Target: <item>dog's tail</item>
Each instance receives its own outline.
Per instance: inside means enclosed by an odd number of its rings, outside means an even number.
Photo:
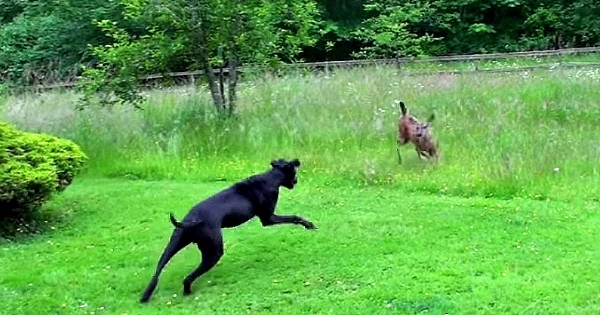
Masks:
[[[201,221],[195,222],[197,221],[191,222],[178,222],[172,213],[170,213],[170,220],[174,227],[179,228],[188,228],[197,226],[203,222]]]
[[[399,104],[401,111],[402,115],[406,115],[408,111],[407,110],[406,106],[405,106],[404,102],[400,101]]]

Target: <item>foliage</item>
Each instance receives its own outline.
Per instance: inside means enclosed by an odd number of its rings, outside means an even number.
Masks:
[[[140,36],[136,41],[123,29],[118,27],[116,22],[103,20],[96,22],[98,26],[105,31],[107,35],[114,39],[114,43],[106,45],[92,47],[92,52],[99,61],[95,67],[84,67],[83,78],[79,85],[83,91],[83,106],[90,104],[100,95],[99,101],[103,105],[111,105],[123,102],[130,103],[137,107],[142,99],[138,91],[138,80],[145,75],[165,70],[168,61],[178,54],[183,52],[184,44],[177,39],[173,40],[162,33],[152,30],[146,35]]]
[[[65,21],[56,16],[18,17],[11,23],[3,27],[0,32],[0,75],[17,82],[31,83],[44,80],[46,75],[51,75],[52,71],[60,67],[59,63],[68,63],[73,64],[79,60],[78,52],[71,49],[68,45],[62,46],[61,38],[68,34],[63,26]],[[27,70],[39,70],[31,72]]]
[[[94,91],[100,92],[108,103],[123,101],[135,103],[139,102],[138,77],[147,74],[237,66],[251,64],[275,65],[281,62],[335,60],[359,58],[499,52],[590,46],[600,44],[600,2],[592,0],[433,0],[429,1],[365,0],[316,0],[305,2],[294,0],[261,1],[185,0],[80,0],[20,1],[0,1],[0,79],[13,83],[33,84],[75,77],[85,68],[88,95]],[[220,83],[210,87],[216,105],[219,110],[229,102],[230,91],[222,91]],[[133,65],[117,56],[124,54],[136,60]],[[205,77],[204,84],[220,79]]]
[[[51,82],[62,78],[75,76],[79,70],[79,65],[87,63],[92,61],[87,51],[87,45],[106,44],[108,39],[90,22],[95,18],[108,15],[113,16],[115,21],[121,21],[119,14],[120,8],[111,0],[65,0],[47,1],[38,0],[34,1],[17,1],[7,7],[0,18],[8,22],[0,25],[0,78],[23,84],[37,84],[41,82]],[[127,25],[134,30],[134,25]]]
[[[33,133],[21,132],[14,129],[8,124],[0,123],[0,210],[0,223],[3,234],[10,230],[12,225],[16,222],[28,222],[53,193],[63,191],[72,181],[74,177],[82,168],[87,157],[76,144],[69,140],[57,138],[49,135]]]
[[[442,40],[430,47],[430,52],[440,54],[471,53],[505,52],[538,49],[553,49],[569,47],[592,46],[600,43],[600,34],[596,26],[600,23],[600,3],[589,0],[563,1],[559,0],[548,0],[542,1],[530,0],[435,0],[427,2],[433,14],[424,16],[421,20],[411,24],[411,29],[418,34],[429,34]]]
[[[27,0],[0,0],[0,25],[11,22],[13,19],[21,14],[26,6]]]
[[[313,35],[317,10],[313,2],[283,0],[277,1],[250,1],[238,2],[211,0],[191,2],[185,1],[147,0],[149,1],[124,2],[126,17],[147,25],[147,33],[139,38],[131,38],[125,29],[118,28],[116,23],[105,20],[98,23],[114,40],[116,44],[94,47],[94,52],[100,61],[100,65],[84,72],[85,80],[83,86],[88,97],[97,91],[116,96],[116,101],[121,101],[137,103],[141,100],[137,89],[143,75],[169,70],[168,61],[175,56],[182,56],[191,61],[190,66],[203,70],[217,110],[233,112],[235,98],[236,68],[243,63],[270,64],[281,60],[290,61],[301,51],[302,47],[314,43],[315,39]],[[228,64],[230,75],[228,109],[225,105],[225,92],[217,83],[212,69]]]
[[[429,34],[420,35],[413,32],[409,29],[410,24],[418,22],[426,16],[436,13],[425,3],[417,1],[410,2],[399,0],[370,0],[365,5],[366,11],[370,13],[372,17],[366,19],[361,27],[354,32],[355,36],[364,42],[363,48],[354,56],[371,58],[382,57],[403,57],[409,55],[421,55],[426,54],[424,47],[435,39]]]
[[[600,14],[600,3],[590,0],[568,1],[546,0],[538,7],[531,5],[529,7],[530,13],[525,20],[524,25],[526,34],[523,40],[529,42],[531,37],[537,39],[541,45],[552,47],[577,46],[587,43],[594,44],[600,42],[600,19],[598,18]]]

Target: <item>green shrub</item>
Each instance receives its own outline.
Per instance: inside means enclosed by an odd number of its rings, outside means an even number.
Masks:
[[[62,191],[71,183],[75,175],[82,169],[87,157],[77,145],[69,140],[57,138],[49,135],[24,132],[17,131],[6,123],[0,123],[0,222],[3,234],[10,229],[6,225],[13,225],[17,221],[19,225],[28,224],[30,219],[34,219],[34,215],[53,193]]]
[[[41,164],[35,167],[27,163],[16,161],[11,161],[4,163],[0,166],[0,201],[4,217],[12,217],[24,215],[39,208],[55,189],[56,183],[56,175],[55,168],[51,165],[47,163]]]

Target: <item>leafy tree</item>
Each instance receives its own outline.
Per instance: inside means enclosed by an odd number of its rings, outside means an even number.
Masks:
[[[0,77],[21,83],[27,84],[56,79],[76,74],[79,63],[90,61],[86,54],[88,44],[98,45],[108,43],[108,38],[90,22],[96,17],[108,15],[119,17],[120,8],[109,0],[65,0],[39,1],[16,1],[4,9],[2,17],[7,23],[0,28]]]
[[[430,34],[418,34],[410,30],[410,24],[415,23],[434,12],[434,10],[426,2],[420,1],[384,0],[368,0],[365,5],[365,10],[372,15],[364,21],[362,26],[354,32],[355,36],[364,42],[364,46],[354,56],[371,58],[376,57],[395,57],[403,55],[420,55],[425,53],[423,47],[435,40]]]
[[[13,19],[21,14],[26,6],[26,0],[0,0],[0,24],[10,23]]]
[[[319,60],[344,60],[350,58],[352,51],[360,48],[362,41],[358,39],[352,34],[361,24],[363,20],[367,17],[367,13],[364,9],[364,4],[365,0],[317,0],[321,15],[319,22],[319,31],[320,35],[318,40],[313,47],[305,47],[301,55],[312,61]]]
[[[228,112],[235,106],[236,75],[226,90],[210,72],[228,66],[232,74],[239,65],[257,64],[270,65],[302,59],[313,61],[412,55],[435,55],[515,51],[522,50],[591,46],[600,44],[600,2],[595,0],[314,0],[307,2],[296,0],[230,0],[0,0],[0,79],[25,84],[68,78],[81,73],[81,65],[87,65],[85,79],[88,100],[97,91],[106,96],[108,102],[139,101],[139,78],[150,73],[210,68],[205,77],[218,110]]]
[[[431,33],[433,37],[441,39],[428,49],[431,54],[485,53],[490,52],[504,52],[537,49],[547,49],[596,45],[600,42],[600,2],[591,0],[435,0],[428,3],[435,14],[426,15],[416,23],[410,25],[411,29],[418,34]]]
[[[92,97],[100,92],[101,100],[106,103],[130,102],[136,104],[141,100],[138,91],[143,76],[155,72],[171,71],[169,61],[177,56],[189,61],[189,69],[203,69],[216,109],[220,112],[232,114],[235,109],[237,76],[237,69],[242,64],[258,64],[267,65],[283,61],[293,61],[305,46],[314,44],[316,37],[317,8],[315,2],[295,0],[253,0],[249,1],[207,0],[123,0],[126,18],[148,25],[144,36],[134,37],[116,23],[105,20],[98,23],[116,42],[112,45],[94,47],[94,54],[100,60],[99,67],[84,70],[85,102],[89,104]],[[228,67],[230,79],[227,92],[218,84],[214,72],[215,67]]]
[[[566,1],[560,0],[548,0],[537,2],[529,1],[524,4],[528,12],[527,17],[524,22],[525,30],[524,35],[520,41],[529,46],[548,48],[557,48],[593,45],[600,43],[600,4],[598,1],[588,0]]]

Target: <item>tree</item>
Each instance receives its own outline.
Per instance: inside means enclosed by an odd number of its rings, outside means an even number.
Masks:
[[[428,34],[420,34],[410,29],[411,25],[416,23],[428,16],[434,14],[434,9],[428,5],[428,2],[418,1],[382,0],[370,0],[365,2],[365,10],[369,13],[370,17],[363,21],[362,26],[352,33],[359,39],[363,41],[363,46],[355,56],[360,57],[372,58],[379,57],[396,57],[410,55],[421,55],[426,53],[424,47],[437,39]]]
[[[267,65],[283,61],[293,61],[304,46],[315,44],[317,37],[316,31],[318,11],[315,2],[296,0],[234,0],[122,0],[127,18],[148,25],[146,34],[134,38],[116,23],[106,20],[96,22],[116,43],[111,45],[93,47],[93,52],[100,61],[97,67],[84,69],[83,85],[86,103],[90,103],[93,95],[102,95],[101,100],[106,103],[127,102],[137,104],[142,100],[138,93],[142,76],[153,73],[169,71],[174,55],[189,61],[190,68],[200,68],[204,73],[215,107],[219,113],[233,114],[235,110],[238,67],[243,64],[254,64]],[[229,69],[229,81],[227,94],[222,84],[218,84],[214,72],[215,67],[225,67]]]
[[[108,43],[106,36],[95,26],[91,23],[92,19],[104,16],[114,16],[114,20],[123,20],[119,18],[121,8],[109,0],[55,0],[51,1],[31,0],[6,1],[6,6],[0,1],[0,79],[5,79],[21,84],[36,84],[42,81],[51,81],[75,75],[78,69],[78,65],[89,60],[86,55],[87,44],[100,45]]]

